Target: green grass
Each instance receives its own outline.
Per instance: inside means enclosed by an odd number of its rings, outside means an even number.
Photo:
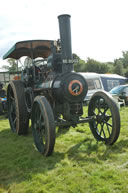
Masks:
[[[120,109],[121,119],[121,132],[118,140],[112,147],[108,147],[101,143],[97,143],[92,135],[88,124],[79,125],[75,128],[70,128],[70,130],[65,130],[57,131],[56,143],[53,155],[49,157],[43,157],[34,147],[31,130],[30,128],[28,136],[18,136],[10,131],[8,120],[3,117],[0,118],[0,193],[127,193],[128,191],[128,117],[127,115],[128,107]]]

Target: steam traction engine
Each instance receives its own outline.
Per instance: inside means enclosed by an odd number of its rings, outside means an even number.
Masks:
[[[35,40],[18,42],[2,57],[5,59],[9,58],[18,59],[23,56],[27,56],[20,80],[11,81],[8,86],[7,92],[8,108],[9,119],[11,130],[19,134],[26,134],[28,130],[29,119],[31,118],[33,135],[35,145],[39,152],[46,156],[51,155],[53,151],[55,142],[55,127],[65,127],[76,126],[80,123],[84,123],[88,122],[91,130],[96,140],[105,142],[108,145],[112,145],[118,138],[120,131],[120,117],[117,105],[116,104],[110,95],[104,92],[98,92],[93,95],[89,103],[88,110],[88,117],[83,117],[83,100],[87,93],[88,87],[85,79],[80,74],[73,72],[73,65],[74,61],[72,55],[71,40],[70,19],[70,15],[60,15],[59,18],[60,40],[56,41],[48,40]]]

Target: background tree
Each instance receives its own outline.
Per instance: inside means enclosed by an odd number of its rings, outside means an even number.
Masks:
[[[109,68],[107,63],[102,63],[97,61],[93,59],[88,58],[87,61],[85,61],[81,59],[80,58],[80,57],[75,54],[73,54],[73,58],[78,60],[79,62],[74,64],[74,70],[77,72],[92,72],[101,73],[105,73],[109,72]]]
[[[122,59],[122,63],[124,68],[124,74],[127,78],[128,76],[128,51],[124,51],[122,52],[123,58],[120,59]]]
[[[86,64],[87,66],[86,71],[90,72],[103,73],[107,73],[109,70],[107,63],[102,63],[93,59],[89,58],[88,57]]]
[[[75,54],[73,54],[73,58],[79,61],[75,63],[74,66],[74,71],[79,72],[85,72],[86,70],[86,63],[83,59],[82,61],[79,56]]]
[[[10,58],[7,60],[8,64],[9,65],[3,65],[2,68],[8,70],[10,72],[14,72],[22,70],[21,69],[21,67],[18,67],[18,63],[17,60]]]
[[[121,58],[122,62],[124,68],[127,68],[128,66],[128,51],[122,51],[123,58]]]
[[[113,72],[115,73],[123,76],[124,75],[124,71],[122,59],[116,59],[114,62],[114,67]]]
[[[101,74],[106,73],[114,73],[119,74],[119,75],[128,77],[128,51],[123,51],[122,53],[122,57],[120,58],[115,59],[113,62],[109,62],[103,63],[90,58],[87,58],[87,61],[82,60],[78,55],[74,54],[73,55],[74,59],[78,59],[79,61],[78,63],[74,64],[74,70],[77,72],[90,72],[103,73]]]

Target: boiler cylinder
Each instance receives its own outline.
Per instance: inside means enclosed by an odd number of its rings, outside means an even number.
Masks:
[[[52,86],[52,90],[54,98],[61,102],[67,101],[71,103],[78,102],[82,102],[86,95],[88,90],[88,88],[86,80],[81,75],[74,72],[69,72],[71,73],[66,73],[62,75],[58,76],[57,76],[53,82]]]

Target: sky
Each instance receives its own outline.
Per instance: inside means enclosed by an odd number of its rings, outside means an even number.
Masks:
[[[117,58],[122,57],[122,51],[128,51],[128,10],[128,0],[62,0],[3,0],[5,1],[0,0],[0,63],[0,67],[8,62],[6,60],[2,60],[3,55],[18,41],[35,39],[58,40],[59,36],[58,15],[65,14],[71,15],[71,23],[72,45],[72,52],[77,54],[81,59],[86,60],[88,57],[103,62],[113,61]]]

